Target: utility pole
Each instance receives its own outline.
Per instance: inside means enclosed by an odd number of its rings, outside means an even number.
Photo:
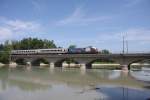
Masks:
[[[124,34],[123,37],[123,49],[122,53],[124,54]]]
[[[126,51],[127,49],[126,53],[128,54],[128,41],[126,39]]]

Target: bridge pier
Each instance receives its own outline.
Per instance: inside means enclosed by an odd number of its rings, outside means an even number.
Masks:
[[[87,69],[86,68],[86,64],[85,63],[81,63],[80,65],[80,69],[83,70]]]
[[[27,66],[31,66],[32,65],[30,61],[27,61],[26,64]]]
[[[129,69],[128,70],[128,65],[124,64],[122,65],[120,65],[123,72],[124,71],[128,71]]]
[[[31,71],[31,66],[26,66],[26,69],[29,71]]]
[[[50,69],[54,69],[55,65],[54,62],[51,62],[49,63]]]
[[[16,62],[10,62],[9,65],[10,68],[16,68],[17,64]]]

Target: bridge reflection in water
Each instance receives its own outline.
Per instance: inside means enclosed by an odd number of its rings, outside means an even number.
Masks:
[[[117,70],[104,70],[90,69],[82,71],[78,69],[67,69],[57,68],[53,69],[45,68],[38,68],[32,67],[28,70],[27,67],[19,67],[17,68],[1,68],[0,71],[0,100],[38,100],[36,99],[45,100],[49,100],[50,98],[54,100],[60,100],[58,99],[65,100],[118,100],[145,100],[149,98],[150,98],[150,85],[149,81],[150,80],[146,80],[146,76],[149,79],[149,75],[143,76],[145,80],[140,80],[142,76],[137,73],[144,73],[141,71],[137,71],[124,73],[123,71]]]

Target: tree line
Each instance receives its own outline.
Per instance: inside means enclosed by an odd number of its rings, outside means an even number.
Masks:
[[[25,38],[21,40],[16,41],[18,40],[8,41],[8,40],[6,41],[2,44],[0,44],[0,62],[5,63],[9,63],[9,59],[10,51],[13,50],[18,50],[33,49],[43,49],[52,48],[56,48],[56,45],[53,40],[49,40],[45,39],[44,40],[36,38]]]

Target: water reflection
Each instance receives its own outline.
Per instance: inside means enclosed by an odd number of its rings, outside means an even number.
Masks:
[[[150,82],[150,68],[144,67],[143,66],[141,70],[139,70],[131,71],[131,76],[140,81],[149,82]]]
[[[100,97],[104,100],[148,100],[146,99],[150,98],[150,90],[135,89],[133,88],[124,87],[110,86],[103,86],[105,87],[100,87],[100,89],[95,90],[101,94],[102,93],[105,95],[102,97]]]
[[[9,69],[11,68],[1,68],[0,71],[0,100],[50,100],[48,99],[56,100],[60,100],[58,99],[65,100],[116,100],[146,100],[150,95],[150,85],[148,82],[146,83],[142,81],[149,81],[150,77],[144,78],[140,76],[146,73],[142,71],[132,71],[129,73],[125,73],[119,70],[106,70],[90,69],[86,70],[74,69],[63,68],[65,69],[59,68],[51,69],[47,68],[43,68],[33,67],[33,66],[28,68],[26,67],[20,67]],[[138,81],[139,77],[144,80]]]

